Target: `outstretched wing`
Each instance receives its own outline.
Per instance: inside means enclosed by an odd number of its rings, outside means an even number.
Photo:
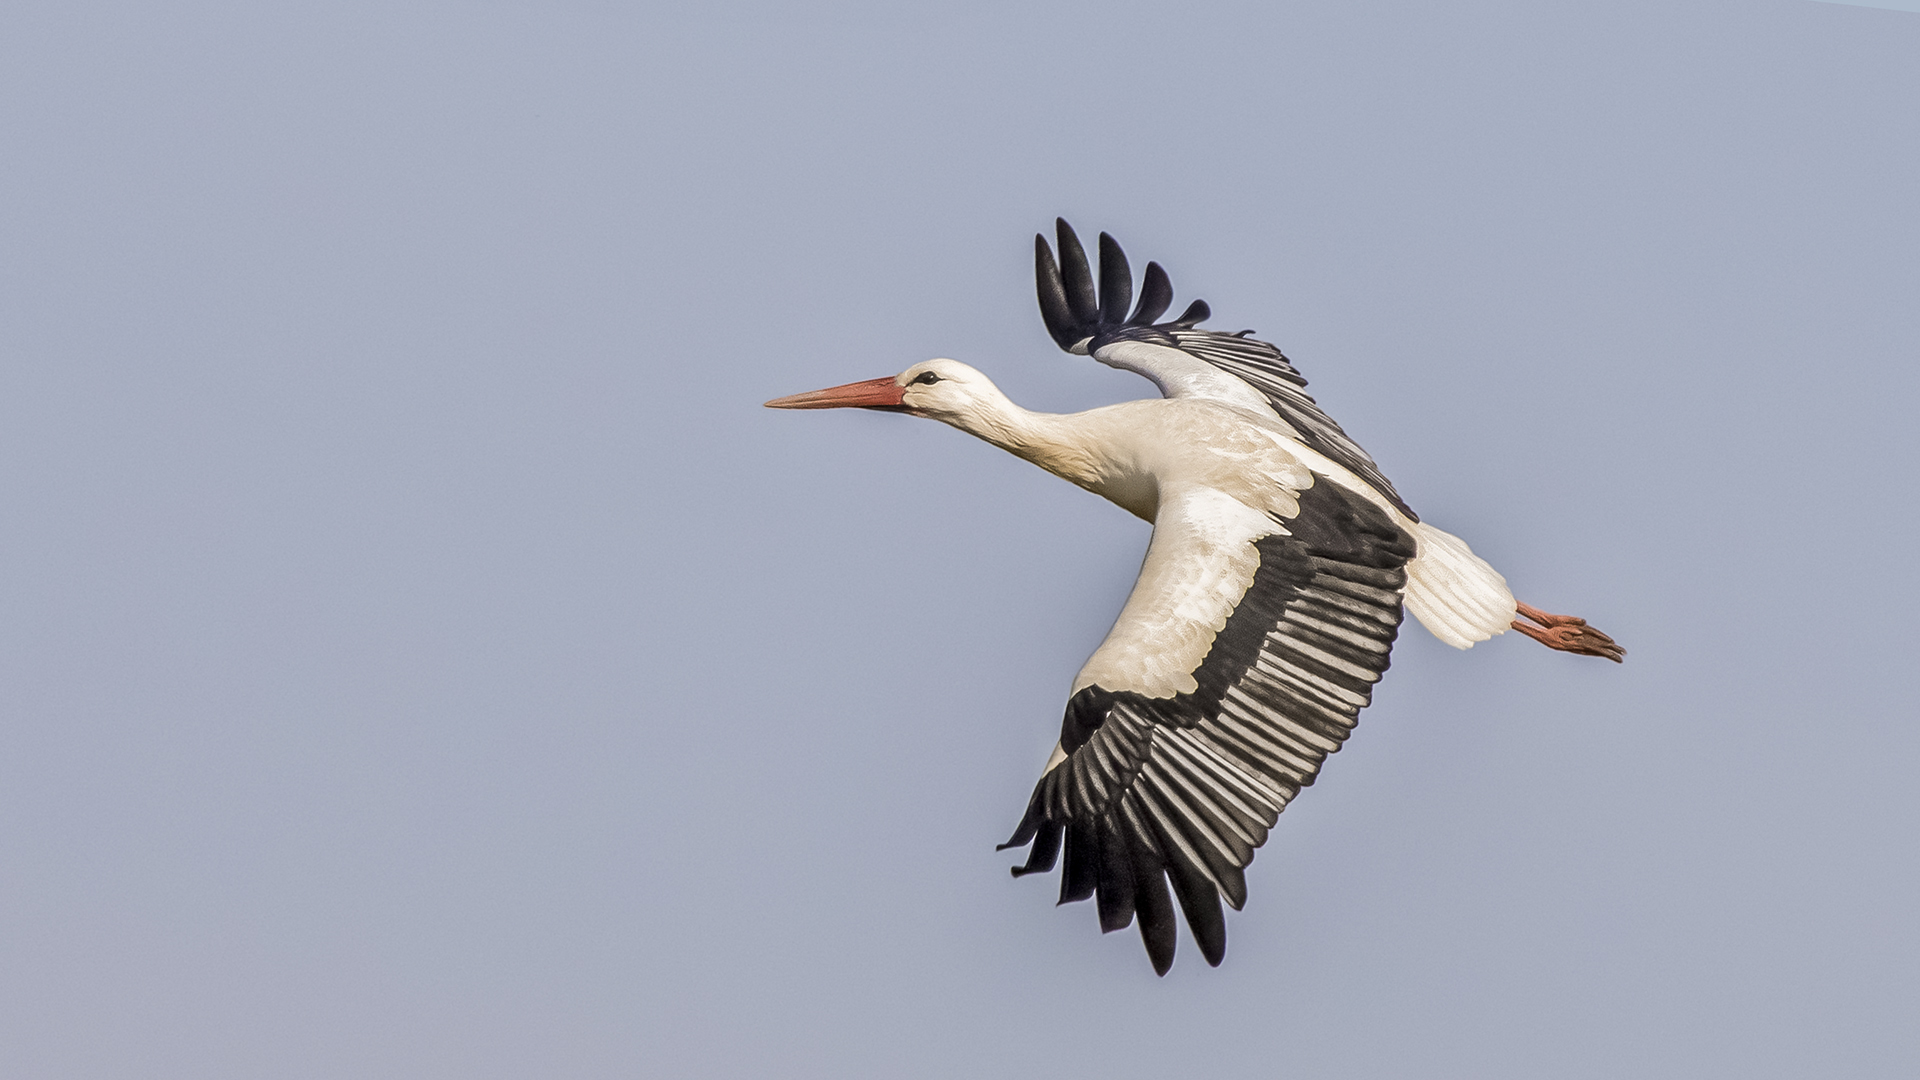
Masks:
[[[1123,251],[1108,234],[1100,234],[1100,282],[1097,294],[1087,257],[1071,227],[1057,218],[1058,264],[1044,236],[1036,236],[1036,282],[1044,322],[1060,348],[1151,378],[1167,397],[1210,397],[1247,407],[1271,409],[1303,443],[1351,471],[1413,520],[1419,520],[1372,459],[1305,391],[1306,381],[1276,346],[1247,337],[1250,331],[1233,334],[1197,329],[1211,314],[1205,301],[1195,300],[1177,320],[1155,324],[1174,299],[1170,280],[1159,264],[1150,262],[1144,274],[1139,305],[1129,318],[1126,310],[1132,298],[1131,271]]]
[[[1208,963],[1218,965],[1225,955],[1225,927],[1220,898],[1238,910],[1247,898],[1244,871],[1282,810],[1346,739],[1387,665],[1401,617],[1406,562],[1415,554],[1414,540],[1373,503],[1321,477],[1298,495],[1299,513],[1276,519],[1208,489],[1165,492],[1141,576],[1116,625],[1081,674],[1066,710],[1060,745],[1008,846],[1034,845],[1016,876],[1050,870],[1065,847],[1061,903],[1095,897],[1102,931],[1122,929],[1135,919],[1157,973],[1168,971],[1175,952],[1175,896]]]

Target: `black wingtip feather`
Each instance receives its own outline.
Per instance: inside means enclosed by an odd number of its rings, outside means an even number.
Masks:
[[[1099,845],[1097,906],[1102,933],[1110,933],[1124,928],[1133,922],[1135,899],[1133,871],[1122,839],[1111,823],[1103,820],[1098,831]]]
[[[1173,321],[1173,325],[1187,328],[1191,328],[1211,317],[1210,309],[1204,300],[1196,300],[1192,302],[1181,316]]]
[[[1099,288],[1100,316],[1102,325],[1125,323],[1132,301],[1132,283],[1130,267],[1123,250],[1109,234],[1102,232],[1099,236],[1100,272]]]
[[[1087,336],[1078,332],[1076,320],[1067,299],[1066,289],[1058,266],[1044,236],[1036,233],[1035,242],[1035,271],[1038,300],[1045,325],[1050,335],[1063,350],[1070,350],[1073,344]]]
[[[1099,324],[1099,312],[1094,282],[1086,254],[1072,228],[1062,218],[1055,221],[1059,255],[1059,265],[1067,303],[1076,325],[1082,329]]]
[[[1086,900],[1094,895],[1099,880],[1098,865],[1099,846],[1092,829],[1076,821],[1067,827],[1065,839],[1065,868],[1062,878],[1059,905]]]
[[[1225,959],[1226,929],[1218,891],[1210,879],[1200,868],[1188,865],[1177,857],[1169,862],[1168,874],[1172,881],[1173,890],[1203,956],[1209,965],[1217,967]]]
[[[1023,866],[1012,868],[1012,876],[1016,878],[1035,873],[1044,873],[1053,870],[1061,847],[1063,829],[1061,825],[1049,823],[1042,826],[1036,834],[1028,860]]]
[[[1135,897],[1135,908],[1144,945],[1157,975],[1164,976],[1172,966],[1176,949],[1177,922],[1162,863],[1149,852],[1142,850],[1133,854],[1132,863]]]
[[[1187,856],[1162,825],[1154,824],[1155,839],[1162,852],[1166,872],[1196,942],[1210,966],[1217,966],[1224,960],[1226,940],[1225,923],[1218,890],[1206,867]]]
[[[1126,323],[1131,326],[1149,326],[1167,310],[1173,299],[1173,292],[1170,280],[1164,269],[1156,262],[1149,262],[1144,272],[1138,307]]]
[[[1041,788],[1037,786],[1030,798],[1028,805],[1015,831],[1008,841],[995,847],[997,851],[1024,846],[1032,842],[1045,821],[1045,815]]]

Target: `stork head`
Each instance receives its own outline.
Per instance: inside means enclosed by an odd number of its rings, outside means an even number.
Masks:
[[[914,365],[898,375],[848,384],[765,402],[767,408],[810,409],[852,407],[905,412],[942,421],[967,430],[974,430],[978,420],[1004,411],[1008,400],[984,374],[965,364],[949,359],[933,359]]]

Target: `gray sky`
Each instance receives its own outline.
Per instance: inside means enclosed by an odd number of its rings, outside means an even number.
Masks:
[[[18,1077],[1055,1076],[1521,1077],[1890,1076],[1920,1066],[1920,887],[1913,668],[1920,316],[1920,14],[1793,0],[1585,3],[825,6],[808,15],[738,5],[690,15],[596,3],[115,5],[13,1],[0,21],[0,1073]],[[950,355],[977,365],[1026,406],[1066,410],[1147,393],[1148,384],[1056,351],[1032,301],[1030,236],[1059,214],[1169,268],[1178,293],[1281,345],[1424,517],[1467,538],[1535,605],[1587,615],[1632,650],[1624,668],[1552,654],[1512,635],[1459,654],[1410,626],[1361,729],[1262,850],[1219,971],[1184,941],[1172,975],[1155,980],[1133,931],[1100,937],[1090,904],[1053,907],[1056,879],[1011,881],[1004,840],[1055,737],[1067,686],[1130,586],[1147,530],[1118,510],[945,427],[893,415],[772,413],[760,401]]]

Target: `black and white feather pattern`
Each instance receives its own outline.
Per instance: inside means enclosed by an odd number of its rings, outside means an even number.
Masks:
[[[1305,390],[1307,382],[1275,345],[1239,334],[1173,327],[1165,331],[1173,346],[1247,382],[1261,393],[1306,445],[1343,466],[1384,496],[1411,520],[1419,520],[1370,456],[1331,419]]]
[[[1415,541],[1379,508],[1356,493],[1324,480],[1299,493],[1299,513],[1252,542],[1259,555],[1252,582],[1194,672],[1196,689],[1169,697],[1149,697],[1123,686],[1089,685],[1073,696],[1065,713],[1060,747],[1065,756],[1039,782],[1009,846],[1034,845],[1016,876],[1050,870],[1065,849],[1061,903],[1095,897],[1103,932],[1123,928],[1136,918],[1156,972],[1167,972],[1175,952],[1175,897],[1206,960],[1217,966],[1226,951],[1222,898],[1237,911],[1246,900],[1245,868],[1284,808],[1350,734],[1387,664],[1402,616],[1401,594]]]
[[[1153,323],[1172,303],[1173,290],[1166,272],[1152,261],[1144,274],[1139,307],[1127,317],[1133,281],[1124,251],[1108,234],[1100,233],[1100,277],[1097,295],[1085,252],[1065,219],[1057,219],[1058,264],[1044,236],[1036,235],[1036,283],[1042,315],[1051,336],[1065,350],[1116,365],[1109,347],[1131,341],[1173,348],[1237,378],[1258,392],[1305,445],[1339,464],[1384,496],[1411,520],[1419,520],[1372,458],[1306,392],[1307,381],[1276,346],[1247,336],[1252,332],[1226,333],[1197,329],[1211,315],[1207,303],[1196,299],[1176,321],[1160,324]]]

